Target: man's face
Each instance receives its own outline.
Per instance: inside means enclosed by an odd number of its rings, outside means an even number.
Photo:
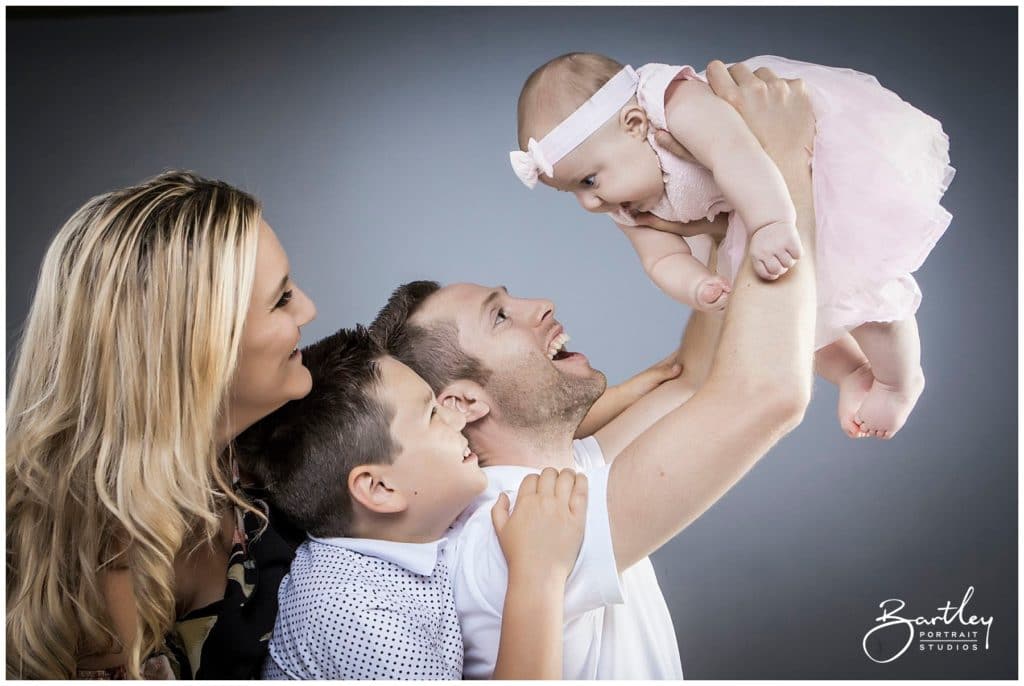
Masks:
[[[585,355],[569,351],[564,346],[565,330],[554,317],[554,304],[547,300],[517,298],[510,295],[503,286],[491,288],[473,284],[456,284],[445,287],[431,296],[414,318],[415,323],[428,325],[436,321],[453,321],[458,331],[460,345],[465,352],[477,358],[492,372],[485,388],[491,403],[491,418],[514,426],[534,428],[556,421],[570,423],[574,429],[606,387],[605,375],[591,367]]]

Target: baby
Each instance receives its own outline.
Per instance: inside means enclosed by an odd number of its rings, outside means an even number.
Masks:
[[[587,211],[608,213],[633,244],[649,277],[668,295],[699,310],[722,310],[728,299],[731,282],[747,253],[758,276],[776,280],[801,258],[804,251],[795,229],[795,212],[781,174],[736,111],[712,91],[703,75],[686,66],[646,65],[637,70],[595,53],[572,53],[550,60],[528,77],[518,100],[519,151],[511,152],[512,167],[530,189],[538,182],[572,193]],[[911,273],[919,268],[952,219],[939,202],[955,172],[949,164],[948,140],[939,123],[879,85],[874,77],[854,71],[766,56],[749,59],[736,73],[754,79],[748,69],[758,69],[768,88],[807,88],[817,125],[812,158],[816,235],[817,299],[817,370],[840,387],[839,420],[848,435],[891,438],[904,424],[925,386],[915,314],[922,296]],[[694,255],[695,237],[719,231],[718,214],[727,215],[727,228],[720,249],[717,274]],[[687,224],[676,233],[643,226],[644,214]],[[683,148],[683,158],[669,152],[654,138],[657,129],[666,129]]]

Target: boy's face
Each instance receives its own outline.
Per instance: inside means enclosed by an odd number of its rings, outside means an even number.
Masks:
[[[402,449],[388,469],[392,488],[402,493],[408,504],[407,512],[418,520],[422,518],[432,524],[450,525],[461,511],[487,486],[486,476],[479,466],[477,456],[468,451],[468,440],[460,433],[466,422],[461,412],[440,406],[429,386],[419,375],[402,363],[386,355],[380,361],[383,381],[380,392],[383,401],[394,409],[395,414],[391,424],[391,434]]]
[[[589,212],[605,213],[623,210],[632,213],[651,211],[659,202],[664,192],[663,174],[657,155],[646,139],[646,122],[640,130],[627,128],[616,114],[591,136],[554,166],[554,178],[550,183],[546,177],[542,177],[545,183],[561,190],[573,193],[581,206]]]

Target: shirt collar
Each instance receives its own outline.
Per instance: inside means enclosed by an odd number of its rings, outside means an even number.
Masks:
[[[344,548],[360,554],[381,559],[390,562],[421,576],[429,576],[433,573],[447,538],[442,538],[436,541],[424,543],[397,542],[377,539],[340,537],[330,538],[321,538],[309,536],[311,540],[321,544]]]

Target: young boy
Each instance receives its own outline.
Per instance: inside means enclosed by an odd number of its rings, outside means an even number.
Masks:
[[[465,421],[460,413],[439,405],[426,382],[404,365],[385,354],[363,327],[338,332],[303,350],[303,360],[314,378],[310,395],[290,403],[249,429],[239,441],[240,460],[267,488],[275,505],[308,534],[279,589],[279,611],[262,677],[270,679],[462,679],[462,639],[445,561],[445,534],[458,515],[484,490],[487,480],[461,431]],[[514,513],[509,516],[507,496],[493,508],[494,523],[511,570],[496,678],[560,678],[562,609],[565,579],[573,565],[582,540],[586,507],[586,478],[569,470],[549,470],[522,481]]]

